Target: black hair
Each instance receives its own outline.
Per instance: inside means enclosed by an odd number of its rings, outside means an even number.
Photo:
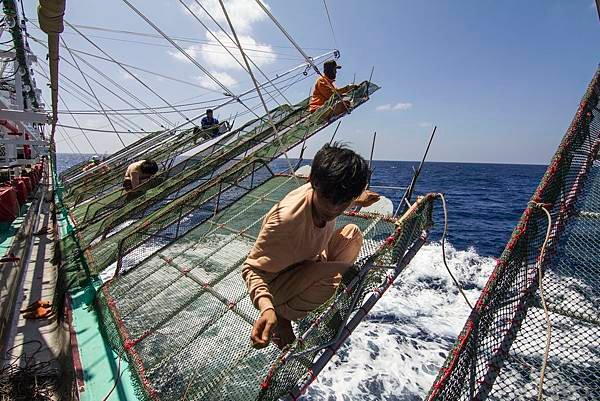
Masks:
[[[332,144],[325,144],[317,153],[313,159],[310,176],[310,181],[313,187],[319,194],[335,204],[339,204],[347,202],[360,195],[366,187],[370,173],[367,162],[359,155],[341,143],[335,142]]]
[[[147,159],[142,162],[142,163],[140,167],[141,172],[145,174],[155,175],[158,171],[158,166],[156,162],[153,160]]]
[[[206,111],[207,115],[208,113],[212,113],[214,111],[211,109],[207,109]]]
[[[323,73],[326,77],[332,80],[333,80],[336,78],[337,72],[335,65],[332,65],[324,64]]]

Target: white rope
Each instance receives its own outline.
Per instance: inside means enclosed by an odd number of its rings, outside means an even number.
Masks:
[[[543,285],[543,278],[542,263],[546,248],[551,232],[552,218],[548,210],[540,203],[535,203],[535,206],[538,207],[545,212],[547,218],[548,224],[546,232],[546,236],[542,246],[538,260],[537,268],[538,274],[538,285],[540,293],[540,298],[543,309],[547,327],[545,348],[542,365],[540,373],[540,379],[538,387],[538,392],[537,401],[543,401],[543,386],[551,342],[552,332],[552,325],[546,303]]]
[[[444,215],[444,229],[442,237],[441,242],[443,261],[444,265],[448,272],[451,278],[471,310],[474,308],[468,299],[462,287],[458,281],[455,277],[448,265],[446,260],[445,247],[445,240],[447,235],[448,225],[448,217],[446,203],[444,195],[442,193],[438,193],[442,203]]]

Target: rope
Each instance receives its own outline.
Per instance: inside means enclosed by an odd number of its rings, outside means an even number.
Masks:
[[[212,80],[224,90],[226,94],[236,100],[241,105],[253,114],[254,114],[256,118],[263,120],[263,118],[257,115],[237,96],[222,83],[202,65],[192,57],[172,39],[166,34],[162,30],[140,11],[127,0],[121,0],[127,5],[147,23],[167,40],[180,52],[189,60]]]
[[[155,76],[176,82],[190,86],[196,88],[202,89],[208,91],[206,92],[220,93],[219,91],[208,88],[204,86],[170,76],[163,74],[159,73],[129,64],[121,62],[117,62],[123,66],[149,74]],[[83,54],[89,57],[91,57],[112,63],[118,64],[109,58],[97,55],[81,50],[71,49],[73,52]],[[171,106],[165,106],[169,108],[172,107],[176,107],[176,105]]]
[[[164,98],[158,93],[151,88],[134,74],[130,71],[124,66],[96,44],[88,38],[80,31],[76,28],[72,26],[69,22],[65,20],[65,24],[67,25],[76,32],[80,35],[95,48],[119,66],[123,70],[134,79],[169,106],[174,110],[177,110]],[[179,113],[183,117],[181,118],[187,119],[186,115]]]
[[[250,58],[249,60],[252,64],[261,74],[267,81],[270,84],[275,88],[279,94],[288,104],[292,103],[279,89],[257,65]],[[236,43],[234,41],[224,28],[221,25],[205,8],[198,0],[195,0],[196,3],[211,19],[222,31],[232,43]],[[180,0],[190,12],[215,39],[224,47],[225,47],[214,33],[203,23],[196,17],[195,13],[185,5],[182,0]],[[231,56],[239,62],[230,52],[226,49]],[[276,100],[273,98],[274,102]],[[245,50],[248,51],[248,49]]]
[[[338,48],[339,48],[336,38],[329,12],[327,5],[326,0],[323,0],[324,7],[327,15],[327,17],[331,31],[335,47]]]
[[[538,274],[538,284],[540,292],[540,298],[547,326],[546,338],[546,342],[542,366],[540,373],[540,379],[538,387],[538,392],[537,401],[543,401],[543,385],[545,377],[545,372],[549,355],[549,351],[551,342],[552,330],[552,324],[550,319],[545,297],[543,286],[543,278],[542,263],[546,248],[551,232],[552,218],[548,210],[540,203],[534,203],[534,205],[544,211],[546,215],[548,223],[546,234],[540,253],[537,266]]]
[[[257,3],[261,8],[279,29],[294,46],[304,58],[306,62],[310,65],[317,74],[322,77],[323,75],[315,64],[313,59],[307,55],[307,54],[298,44],[279,22],[269,10],[262,2],[261,0],[256,0]],[[350,108],[346,106],[342,96],[336,89],[333,85],[329,85],[333,91],[333,95],[337,97],[342,103],[341,103],[349,114],[350,112]],[[337,54],[339,57],[339,52]]]
[[[222,0],[218,0],[224,13],[233,35],[236,43],[239,49],[243,59],[246,65],[248,73],[251,77],[264,109],[268,117],[268,121],[270,124],[278,141],[280,146],[284,149],[278,130],[273,120],[259,88],[258,83],[256,80],[248,62],[247,57],[241,44],[227,12],[224,4]],[[300,183],[299,179],[294,173],[293,166],[287,154],[287,151],[284,150],[283,153],[286,160],[290,169],[290,172],[293,176],[298,184]]]
[[[97,114],[105,114],[100,110],[94,107],[95,106],[81,97],[86,96],[93,101],[93,97],[87,91],[74,81],[70,79],[70,78],[59,72],[59,74],[63,79],[62,88],[64,91],[90,107],[97,111]],[[113,114],[106,112],[106,116],[110,114],[115,116],[114,119],[118,120],[117,124],[126,128],[131,129],[131,127],[136,127],[133,129],[138,129],[144,131],[142,127],[132,121],[132,119],[126,119],[118,114]],[[119,96],[93,78],[88,76],[93,81],[97,83],[102,87],[106,89],[120,98]],[[40,64],[41,71],[37,70],[40,74],[47,78],[48,76],[44,70],[43,65]],[[67,85],[72,87],[73,91],[79,91],[80,95],[77,95],[67,89]],[[101,103],[110,111],[114,110],[109,107],[103,102]],[[66,59],[63,61],[69,63]],[[151,119],[151,121],[155,121]]]
[[[112,84],[117,88],[138,102],[146,107],[150,106],[144,102],[121,85],[116,82],[111,78],[84,59],[78,55],[75,56],[80,60],[89,67]],[[94,82],[105,89],[131,107],[135,107],[133,104],[111,90],[94,78],[88,75],[87,76]],[[159,115],[162,120],[166,122],[167,125],[174,126],[172,122],[164,117]],[[149,117],[147,117],[150,121],[159,126],[163,126],[155,120]],[[67,79],[69,82],[74,82],[63,74],[59,72],[59,74],[63,79]],[[75,68],[75,66],[66,59],[62,61]],[[31,38],[36,42],[45,47],[44,43],[37,41],[35,38]]]
[[[445,242],[447,234],[448,222],[448,216],[446,203],[444,195],[442,193],[438,193],[442,203],[444,215],[444,227],[443,234],[441,240],[441,244],[443,261],[444,265],[448,272],[451,278],[471,310],[474,308],[468,299],[464,291],[452,272],[447,263],[445,251]]]
[[[203,72],[220,87],[227,94],[232,97],[236,98],[236,96],[222,83],[216,78],[203,66],[199,63],[192,57],[172,39],[166,34],[155,24],[132,4],[127,0],[121,0],[137,14],[148,24],[160,34],[168,41],[197,67]]]
[[[88,25],[76,24],[72,24],[73,26],[84,29],[94,30],[115,33],[125,34],[135,36],[145,37],[152,38],[164,38],[160,35],[124,30],[113,29]],[[209,41],[207,41],[188,37],[172,36],[174,40],[182,42],[205,44],[213,44]],[[332,50],[328,48],[316,47],[306,47],[307,49],[324,51],[322,50]],[[273,47],[285,49],[293,48],[291,46],[271,45]],[[258,51],[261,49],[248,49],[254,51]],[[40,29],[39,27],[34,24],[36,28]],[[33,19],[33,21],[37,21],[37,19]],[[32,21],[30,18],[28,21]]]
[[[59,100],[63,105],[77,126],[88,143],[91,147],[94,153],[98,153],[98,152],[92,143],[89,139],[85,132],[81,127],[79,123],[75,117],[71,112],[65,101],[63,100],[61,95],[59,94],[58,96]]]
[[[56,399],[60,386],[60,382],[61,372],[53,367],[52,361],[37,361],[46,357],[40,357],[48,351],[39,340],[32,340],[14,346],[8,349],[5,353],[7,362],[0,367],[0,400],[29,400],[50,401]],[[37,344],[37,349],[30,353],[23,353],[19,356],[12,353],[20,347],[23,351],[29,344]]]
[[[110,391],[107,394],[102,400],[103,401],[107,401],[116,388],[118,384],[123,372],[121,372],[121,364],[122,358],[120,354],[119,353],[118,357],[117,376],[115,380],[114,384]]]
[[[96,100],[103,112],[105,113],[104,107],[96,95],[87,78],[79,66],[73,54],[70,49],[66,44],[63,38],[60,39],[71,56],[75,65],[81,74],[89,89],[92,94]],[[113,124],[111,119],[105,114],[106,119],[108,120],[114,132],[124,147],[126,146],[124,140],[120,136]],[[59,124],[54,124],[57,126]]]

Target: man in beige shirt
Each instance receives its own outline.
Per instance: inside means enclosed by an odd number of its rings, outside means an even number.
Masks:
[[[251,338],[254,348],[266,347],[271,339],[281,348],[295,339],[290,321],[300,319],[329,299],[334,293],[341,280],[342,275],[355,261],[360,251],[363,239],[362,234],[356,225],[350,224],[335,230],[335,218],[351,206],[368,206],[380,199],[376,193],[365,191],[369,174],[368,166],[364,159],[351,150],[337,144],[326,145],[315,155],[308,183],[291,192],[271,209],[264,218],[262,227],[256,242],[244,264],[242,274],[252,301],[261,314],[252,329]]]
[[[148,159],[132,163],[127,168],[124,176],[123,187],[126,192],[135,191],[137,187],[141,185],[155,175],[158,171],[158,164],[153,160]]]

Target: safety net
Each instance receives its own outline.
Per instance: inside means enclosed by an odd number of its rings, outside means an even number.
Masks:
[[[255,185],[259,184],[268,177],[269,170],[268,163],[323,129],[342,116],[330,116],[336,99],[331,100],[313,113],[309,113],[304,104],[299,112],[293,114],[291,123],[283,125],[284,129],[269,131],[269,136],[260,140],[244,158],[233,163],[197,185],[191,190],[159,207],[147,207],[151,204],[143,204],[131,214],[121,217],[102,220],[77,232],[82,249],[85,248],[86,258],[91,274],[98,274],[116,261],[120,265],[129,260],[134,260],[145,248],[139,245],[148,241],[158,244],[175,240],[188,230],[205,219],[212,213],[211,202],[218,207],[225,205],[240,195],[237,191],[242,182]],[[370,94],[379,89],[378,85],[364,81],[348,97],[353,100],[351,108],[357,107],[368,100]],[[178,182],[178,188],[182,190],[182,184]],[[151,195],[141,200],[151,199]],[[134,249],[133,255],[128,254]]]
[[[593,79],[568,130],[496,266],[428,395],[428,400],[527,400],[538,399],[538,387],[542,381],[542,398],[550,400],[600,400],[600,163],[597,159],[600,142],[600,69]],[[541,252],[549,223],[543,206],[551,215],[550,232],[545,250]],[[545,321],[545,308],[548,313],[550,325]],[[539,287],[540,271],[543,283]]]
[[[164,131],[155,131],[141,138],[125,147],[110,155],[102,158],[104,162],[111,162],[117,158],[130,151],[131,149],[136,148],[144,144],[150,144],[153,139],[160,135],[164,133]],[[61,182],[66,183],[70,181],[76,176],[82,174],[82,168],[88,164],[90,160],[84,160],[62,171],[59,175]]]
[[[133,373],[139,398],[157,400],[275,400],[287,395],[299,394],[313,378],[327,358],[331,345],[346,338],[352,327],[351,322],[364,316],[364,307],[372,297],[378,298],[394,280],[411,245],[423,238],[430,225],[434,196],[425,196],[398,221],[380,216],[348,212],[337,219],[337,227],[352,223],[358,225],[365,238],[358,260],[344,277],[342,283],[330,300],[295,325],[297,340],[283,351],[272,345],[260,350],[251,348],[249,338],[252,325],[259,315],[249,299],[241,274],[242,265],[259,232],[263,218],[270,208],[292,190],[306,182],[296,177],[275,174],[250,191],[238,188],[245,195],[217,212],[172,243],[168,244],[133,266],[121,271],[98,290],[97,304],[105,334],[111,345],[122,358],[126,358]]]
[[[131,147],[129,151],[92,169],[72,178],[72,182],[65,182],[67,191],[63,200],[66,205],[72,207],[86,200],[94,197],[122,184],[123,176],[130,163],[145,159],[151,159],[159,163],[168,164],[176,157],[200,145],[211,138],[211,134],[214,128],[200,129],[196,127],[176,132],[170,132],[166,137],[158,136],[135,147]]]

